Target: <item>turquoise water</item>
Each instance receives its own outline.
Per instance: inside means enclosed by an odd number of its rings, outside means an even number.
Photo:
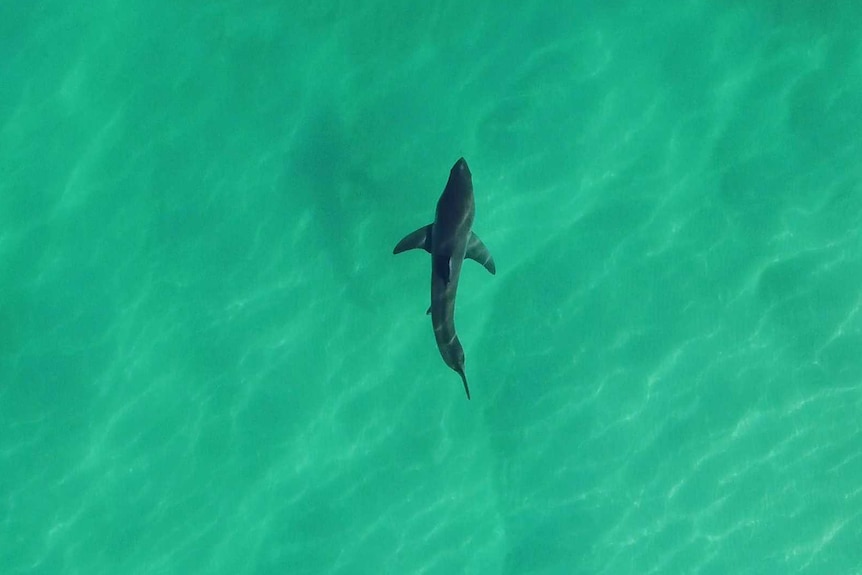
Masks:
[[[0,4],[0,574],[378,574],[663,574],[862,573],[862,10],[854,2],[766,1],[571,2],[564,8],[490,2],[230,2],[13,0]],[[440,359],[427,316],[429,261],[426,253],[390,254],[401,236],[429,222],[452,163],[463,154],[472,167],[477,205],[475,228],[496,257],[496,277],[469,261],[462,276],[457,317],[473,399],[466,401],[460,380]]]

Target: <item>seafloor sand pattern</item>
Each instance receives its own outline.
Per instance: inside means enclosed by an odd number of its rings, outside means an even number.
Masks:
[[[859,574],[862,566],[862,3],[809,0],[494,2],[232,2],[10,0],[0,3],[0,574],[194,574]],[[477,204],[476,230],[497,258],[498,276],[466,263],[457,313],[473,400],[438,355],[427,315],[429,264],[426,253],[390,254],[398,238],[429,221],[451,164],[463,154],[473,170]]]

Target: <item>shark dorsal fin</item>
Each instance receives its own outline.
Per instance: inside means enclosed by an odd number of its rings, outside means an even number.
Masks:
[[[451,279],[452,263],[451,257],[445,256],[432,256],[433,260],[434,274],[443,280],[446,285],[448,285]]]

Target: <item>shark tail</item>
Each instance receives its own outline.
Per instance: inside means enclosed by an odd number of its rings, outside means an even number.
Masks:
[[[461,377],[464,385],[465,390],[467,397],[468,400],[470,400],[470,391],[469,389],[467,380],[464,371],[459,369],[457,371]]]

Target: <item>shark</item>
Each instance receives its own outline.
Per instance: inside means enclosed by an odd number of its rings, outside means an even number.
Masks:
[[[470,399],[470,391],[465,371],[465,354],[455,328],[455,304],[462,265],[465,259],[471,259],[483,265],[492,275],[496,273],[496,265],[488,249],[482,241],[472,230],[475,214],[475,205],[471,172],[463,156],[451,168],[447,183],[437,203],[434,222],[412,232],[399,241],[393,251],[393,255],[415,249],[423,249],[431,254],[431,304],[428,310],[430,315],[438,349],[446,365],[460,375],[468,400]]]

